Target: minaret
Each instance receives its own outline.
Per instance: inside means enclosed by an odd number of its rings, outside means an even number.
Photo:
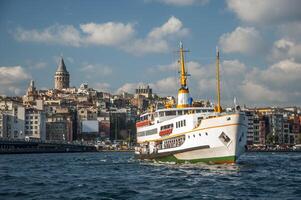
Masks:
[[[55,83],[55,89],[61,90],[61,89],[65,88],[69,88],[69,73],[66,68],[63,58],[62,56],[59,62],[58,67],[55,73],[54,79]]]
[[[37,91],[35,87],[34,80],[32,80],[31,79],[30,84],[27,90],[26,95],[28,98],[31,97],[34,99],[37,95]]]
[[[180,44],[180,64],[181,68],[180,77],[180,84],[181,86],[178,92],[178,99],[177,108],[180,108],[189,107],[189,90],[187,86],[187,77],[188,75],[185,69],[184,52],[183,45],[181,41]]]

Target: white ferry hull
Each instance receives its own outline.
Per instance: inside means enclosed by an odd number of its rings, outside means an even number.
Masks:
[[[187,163],[207,162],[208,163],[235,163],[239,157],[243,154],[245,150],[247,131],[247,122],[244,114],[226,115],[225,116],[208,119],[205,123],[200,125],[199,127],[185,133],[185,142],[181,146],[167,149],[161,149],[157,151],[150,152],[147,154],[141,154],[136,152],[137,157],[143,159],[152,159],[158,161],[166,162]]]

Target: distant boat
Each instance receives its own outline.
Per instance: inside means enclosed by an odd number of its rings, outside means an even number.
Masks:
[[[235,163],[240,156],[244,153],[247,137],[247,118],[243,112],[237,110],[230,112],[222,111],[220,104],[220,89],[219,66],[219,52],[217,48],[216,63],[217,87],[217,105],[214,107],[196,107],[192,106],[187,85],[187,73],[185,69],[184,56],[184,51],[182,43],[180,43],[180,86],[178,93],[177,105],[174,107],[167,106],[167,108],[148,112],[141,115],[140,120],[136,123],[137,133],[137,145],[135,149],[135,154],[138,159],[147,159],[164,162],[183,163],[195,163],[199,162],[214,163]]]

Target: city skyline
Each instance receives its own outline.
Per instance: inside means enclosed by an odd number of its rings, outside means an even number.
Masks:
[[[301,32],[301,3],[295,0],[285,1],[259,1],[251,4],[249,0],[241,2],[233,0],[226,1],[194,0],[141,0],[127,2],[93,1],[86,3],[79,1],[1,1],[0,12],[1,41],[0,52],[0,94],[11,95],[24,95],[31,79],[35,80],[37,89],[54,88],[54,76],[60,56],[63,56],[70,75],[70,86],[78,86],[85,81],[92,87],[102,91],[117,93],[123,91],[133,93],[138,84],[149,84],[158,95],[176,95],[178,87],[177,74],[177,50],[179,41],[183,41],[185,48],[191,50],[186,56],[186,64],[191,75],[188,85],[194,98],[215,100],[215,49],[217,45],[221,48],[222,101],[229,104],[235,95],[241,104],[258,105],[300,105],[301,92],[298,83],[301,79],[301,42],[298,36]]]

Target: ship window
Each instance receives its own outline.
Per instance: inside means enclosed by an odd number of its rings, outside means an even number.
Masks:
[[[184,114],[188,114],[188,110],[184,110]]]
[[[164,116],[164,112],[159,112],[159,116],[162,117]]]
[[[199,136],[201,136],[201,133],[199,133]]]
[[[188,139],[190,139],[190,136],[188,134]]]
[[[219,137],[219,138],[225,145],[229,143],[230,141],[230,139],[223,131],[220,136]]]
[[[183,127],[183,121],[180,121],[180,122],[181,125],[179,126]]]
[[[195,137],[195,134],[192,136]]]
[[[166,116],[171,116],[176,115],[176,111],[167,111],[166,114]]]
[[[182,111],[178,111],[178,115],[183,115],[183,111],[181,110]]]
[[[184,125],[185,127],[186,125],[186,121],[185,119],[183,123]]]
[[[207,131],[205,134],[208,135]]]

